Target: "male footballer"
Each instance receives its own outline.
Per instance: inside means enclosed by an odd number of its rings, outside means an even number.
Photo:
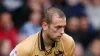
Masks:
[[[64,29],[66,25],[66,17],[63,12],[59,9],[54,7],[49,7],[51,8],[46,9],[44,13],[44,19],[42,23],[42,30],[39,32],[30,36],[26,39],[24,40],[15,47],[10,54],[10,56],[74,56],[73,54],[75,46],[74,40],[68,35],[64,33]]]

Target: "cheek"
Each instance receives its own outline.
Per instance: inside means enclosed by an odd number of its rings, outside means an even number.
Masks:
[[[51,27],[52,33],[57,33],[58,30],[56,28],[52,27],[52,29]]]
[[[58,30],[53,27],[51,27],[47,30],[49,30],[48,33],[50,35],[53,37],[56,37],[58,33]]]
[[[55,32],[57,31],[51,30],[48,32],[49,36],[51,36],[52,38],[56,37],[57,33]]]
[[[55,37],[56,37],[58,33],[56,29],[52,29],[51,32],[52,36]]]

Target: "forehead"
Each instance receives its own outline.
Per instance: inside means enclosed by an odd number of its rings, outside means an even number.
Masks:
[[[52,24],[57,25],[66,25],[66,18],[65,17],[61,18],[57,15],[54,15],[52,18]]]

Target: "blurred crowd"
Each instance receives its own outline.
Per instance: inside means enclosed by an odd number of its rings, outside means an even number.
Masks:
[[[65,13],[66,17],[67,24],[65,28],[65,33],[71,36],[72,36],[75,41],[76,46],[75,49],[75,53],[74,51],[75,56],[100,56],[100,0],[0,0],[0,56],[9,56],[10,51],[20,42],[32,34],[33,34],[41,30],[41,24],[43,17],[43,11],[49,7],[54,6],[52,7],[56,7],[60,9]]]

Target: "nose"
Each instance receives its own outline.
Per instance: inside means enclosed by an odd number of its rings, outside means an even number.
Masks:
[[[64,28],[62,28],[60,32],[61,35],[64,34]]]

